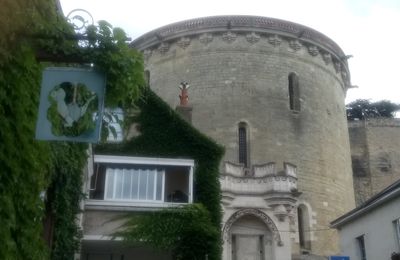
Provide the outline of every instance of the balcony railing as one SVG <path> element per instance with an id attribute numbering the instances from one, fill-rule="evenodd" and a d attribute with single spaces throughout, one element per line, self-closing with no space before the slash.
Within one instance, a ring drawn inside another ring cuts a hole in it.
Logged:
<path id="1" fill-rule="evenodd" d="M 276 173 L 274 163 L 270 163 L 262 165 L 253 166 L 252 170 L 252 174 L 245 174 L 246 170 L 242 165 L 237 165 L 229 162 L 225 162 L 225 172 L 221 174 L 220 178 L 221 188 L 222 192 L 228 192 L 236 194 L 267 194 L 272 192 L 291 193 L 297 191 L 297 185 L 296 168 L 293 164 L 284 163 L 284 171 Z"/>

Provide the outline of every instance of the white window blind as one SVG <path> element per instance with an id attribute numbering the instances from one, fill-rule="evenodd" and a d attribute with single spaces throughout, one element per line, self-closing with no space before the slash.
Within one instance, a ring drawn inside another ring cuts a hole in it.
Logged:
<path id="1" fill-rule="evenodd" d="M 123 200 L 146 201 L 164 201 L 163 191 L 164 189 L 165 170 L 135 169 L 106 168 L 106 174 L 105 199 L 108 200 Z"/>

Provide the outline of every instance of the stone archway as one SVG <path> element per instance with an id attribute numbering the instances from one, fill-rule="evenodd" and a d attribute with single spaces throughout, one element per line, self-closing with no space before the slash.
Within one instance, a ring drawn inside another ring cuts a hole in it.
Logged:
<path id="1" fill-rule="evenodd" d="M 239 219 L 244 216 L 249 215 L 254 216 L 261 220 L 268 228 L 272 233 L 273 234 L 273 238 L 276 242 L 278 246 L 283 246 L 283 243 L 281 237 L 277 228 L 275 224 L 271 218 L 268 215 L 261 211 L 257 209 L 243 209 L 234 213 L 227 221 L 224 226 L 223 231 L 223 236 L 224 240 L 231 244 L 231 239 L 230 232 L 233 224 Z"/>

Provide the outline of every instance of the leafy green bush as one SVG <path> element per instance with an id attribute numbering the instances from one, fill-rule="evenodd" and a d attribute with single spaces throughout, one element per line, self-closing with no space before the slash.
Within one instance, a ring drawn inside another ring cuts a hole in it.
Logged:
<path id="1" fill-rule="evenodd" d="M 124 225 L 125 230 L 115 235 L 123 236 L 127 242 L 136 243 L 142 243 L 147 244 L 155 248 L 168 251 L 172 251 L 173 258 L 179 260 L 183 259 L 202 260 L 208 255 L 213 252 L 218 251 L 218 246 L 220 242 L 218 238 L 219 232 L 218 228 L 213 225 L 208 210 L 200 204 L 194 204 L 179 208 L 165 209 L 161 211 L 134 215 Z"/>

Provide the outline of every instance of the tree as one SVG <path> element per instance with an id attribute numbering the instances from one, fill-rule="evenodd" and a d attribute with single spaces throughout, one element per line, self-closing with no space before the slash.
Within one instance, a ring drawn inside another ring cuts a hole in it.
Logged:
<path id="1" fill-rule="evenodd" d="M 400 105 L 387 100 L 383 100 L 375 102 L 371 102 L 370 100 L 366 99 L 358 99 L 346 105 L 346 109 L 347 119 L 351 121 L 354 120 L 365 120 L 369 118 L 394 118 L 395 112 L 400 110 Z"/>

